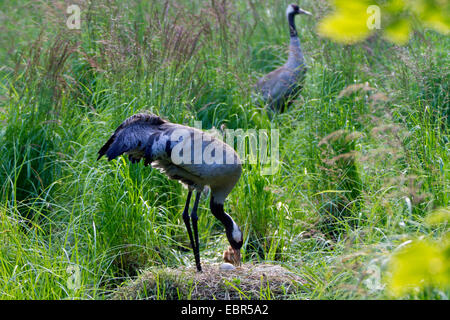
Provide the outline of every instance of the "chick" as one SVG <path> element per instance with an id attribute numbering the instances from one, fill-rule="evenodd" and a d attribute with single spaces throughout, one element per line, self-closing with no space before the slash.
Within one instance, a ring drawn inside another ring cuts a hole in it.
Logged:
<path id="1" fill-rule="evenodd" d="M 228 263 L 230 263 L 236 266 L 240 266 L 241 264 L 241 258 L 240 251 L 238 250 L 233 249 L 230 245 L 228 249 L 224 251 L 223 256 L 224 261 Z"/>

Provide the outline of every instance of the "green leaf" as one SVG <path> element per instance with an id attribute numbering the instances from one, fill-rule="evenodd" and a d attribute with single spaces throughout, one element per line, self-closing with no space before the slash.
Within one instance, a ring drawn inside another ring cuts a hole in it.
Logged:
<path id="1" fill-rule="evenodd" d="M 446 223 L 450 220 L 450 210 L 447 206 L 447 208 L 440 208 L 433 211 L 425 218 L 425 222 L 428 224 L 433 226 L 441 224 Z"/>
<path id="2" fill-rule="evenodd" d="M 450 1 L 446 0 L 392 0 L 380 1 L 356 0 L 352 1 L 334 0 L 335 11 L 320 21 L 318 25 L 318 31 L 320 35 L 330 38 L 336 41 L 351 44 L 362 40 L 366 38 L 373 32 L 374 26 L 374 19 L 377 19 L 376 28 L 381 30 L 386 38 L 391 41 L 398 44 L 405 44 L 408 40 L 413 30 L 413 26 L 417 27 L 419 26 L 428 27 L 444 34 L 448 34 L 450 29 Z"/>
<path id="3" fill-rule="evenodd" d="M 323 19 L 319 24 L 318 28 L 319 34 L 340 42 L 349 43 L 353 43 L 361 40 L 368 36 L 371 30 L 367 26 L 367 9 L 369 5 L 367 1 L 334 1 L 337 9 L 335 13 Z"/>
<path id="4" fill-rule="evenodd" d="M 415 290 L 421 289 L 430 286 L 441 288 L 446 288 L 450 287 L 450 257 L 448 254 L 450 248 L 449 241 L 444 241 L 443 246 L 440 241 L 419 240 L 404 248 L 392 257 L 389 264 L 391 275 L 388 281 L 388 287 L 391 293 L 395 296 L 400 296 Z"/>
<path id="5" fill-rule="evenodd" d="M 450 30 L 450 2 L 447 0 L 416 0 L 414 1 L 410 1 L 410 3 L 412 10 L 417 16 L 424 24 L 424 25 L 433 29 L 443 34 L 448 34 Z"/>
<path id="6" fill-rule="evenodd" d="M 386 27 L 385 31 L 385 35 L 387 39 L 395 43 L 400 44 L 405 44 L 409 39 L 411 31 L 411 22 L 405 18 L 401 18 L 401 19 L 396 20 L 387 27 Z"/>

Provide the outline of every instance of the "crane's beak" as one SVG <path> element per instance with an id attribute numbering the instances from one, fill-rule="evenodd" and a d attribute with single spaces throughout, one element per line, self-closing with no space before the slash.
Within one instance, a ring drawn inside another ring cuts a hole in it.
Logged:
<path id="1" fill-rule="evenodd" d="M 312 13 L 308 11 L 301 9 L 299 9 L 299 13 L 302 14 L 304 14 L 312 16 Z"/>

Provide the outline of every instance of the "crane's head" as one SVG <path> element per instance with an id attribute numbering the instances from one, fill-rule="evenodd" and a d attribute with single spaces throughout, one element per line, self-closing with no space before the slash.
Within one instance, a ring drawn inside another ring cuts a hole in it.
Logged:
<path id="1" fill-rule="evenodd" d="M 227 228 L 226 233 L 230 246 L 224 253 L 224 261 L 231 263 L 236 266 L 239 266 L 241 263 L 241 257 L 240 250 L 243 244 L 243 236 L 242 232 L 237 224 L 232 220 L 232 228 Z"/>
<path id="2" fill-rule="evenodd" d="M 286 11 L 286 15 L 288 16 L 291 14 L 298 15 L 296 14 L 301 14 L 312 15 L 310 12 L 302 9 L 297 5 L 295 4 L 289 4 L 287 7 Z"/>

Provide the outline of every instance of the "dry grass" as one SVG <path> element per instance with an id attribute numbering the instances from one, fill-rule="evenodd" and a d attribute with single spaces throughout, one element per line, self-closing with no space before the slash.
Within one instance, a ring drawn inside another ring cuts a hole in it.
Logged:
<path id="1" fill-rule="evenodd" d="M 133 282 L 118 289 L 113 295 L 112 299 L 218 299 L 223 300 L 246 299 L 285 299 L 304 283 L 303 279 L 287 269 L 279 265 L 265 264 L 255 264 L 247 263 L 231 271 L 220 270 L 219 264 L 203 265 L 203 273 L 197 273 L 193 267 L 180 267 L 175 269 L 167 268 L 153 268 L 144 272 Z"/>

